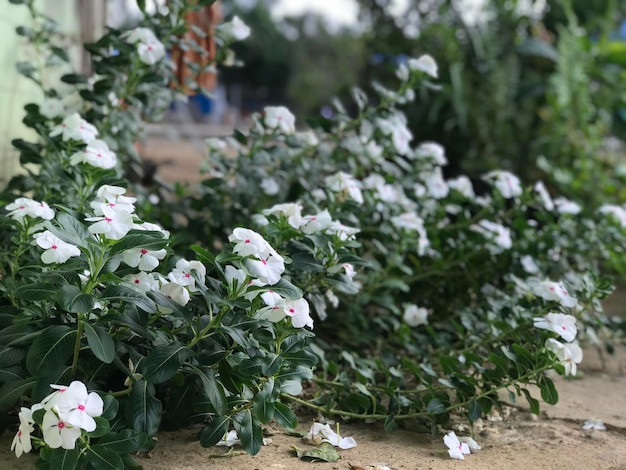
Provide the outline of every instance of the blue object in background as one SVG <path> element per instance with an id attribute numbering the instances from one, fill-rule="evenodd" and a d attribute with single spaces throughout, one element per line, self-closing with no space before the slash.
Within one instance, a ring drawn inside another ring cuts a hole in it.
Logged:
<path id="1" fill-rule="evenodd" d="M 198 94 L 189 97 L 189 105 L 195 109 L 199 114 L 205 117 L 211 114 L 213 107 L 213 100 L 202 94 Z"/>

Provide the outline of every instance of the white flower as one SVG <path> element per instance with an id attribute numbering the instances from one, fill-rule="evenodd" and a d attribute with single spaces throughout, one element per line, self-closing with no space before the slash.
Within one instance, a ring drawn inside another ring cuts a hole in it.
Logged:
<path id="1" fill-rule="evenodd" d="M 233 446 L 241 444 L 241 442 L 236 431 L 237 430 L 231 430 L 218 442 L 214 445 L 219 446 L 233 447 Z"/>
<path id="2" fill-rule="evenodd" d="M 74 381 L 67 387 L 55 385 L 51 385 L 52 388 L 60 387 L 58 391 L 54 393 L 59 397 L 54 399 L 54 408 L 58 414 L 59 420 L 75 428 L 79 428 L 92 433 L 96 428 L 96 423 L 93 418 L 101 415 L 103 411 L 103 399 L 95 392 L 88 393 L 85 384 L 79 381 Z"/>
<path id="3" fill-rule="evenodd" d="M 148 28 L 142 27 L 137 27 L 122 34 L 126 41 L 132 44 L 140 42 L 146 43 L 158 41 L 158 39 L 152 30 Z"/>
<path id="4" fill-rule="evenodd" d="M 448 187 L 459 192 L 467 198 L 472 200 L 475 196 L 475 195 L 471 181 L 467 176 L 462 175 L 454 179 L 447 180 Z"/>
<path id="5" fill-rule="evenodd" d="M 318 445 L 322 442 L 326 442 L 345 450 L 356 447 L 357 444 L 353 437 L 342 437 L 330 428 L 329 424 L 323 424 L 315 422 L 305 437 L 311 444 Z"/>
<path id="6" fill-rule="evenodd" d="M 159 288 L 157 280 L 149 273 L 141 271 L 139 273 L 133 274 L 128 274 L 122 278 L 123 282 L 133 289 L 139 292 L 144 294 L 150 291 L 155 291 Z"/>
<path id="7" fill-rule="evenodd" d="M 571 296 L 565 287 L 562 282 L 543 281 L 534 285 L 532 288 L 534 294 L 546 300 L 553 301 L 558 301 L 563 307 L 574 308 L 578 303 L 577 299 Z"/>
<path id="8" fill-rule="evenodd" d="M 327 233 L 334 234 L 338 236 L 340 240 L 344 241 L 349 239 L 353 239 L 355 234 L 359 233 L 360 231 L 359 229 L 347 226 L 343 224 L 338 221 L 332 221 L 326 229 Z"/>
<path id="9" fill-rule="evenodd" d="M 29 453 L 32 449 L 31 434 L 34 430 L 32 415 L 34 409 L 22 407 L 18 415 L 20 421 L 20 425 L 11 445 L 11 450 L 15 452 L 17 459 L 24 453 Z"/>
<path id="10" fill-rule="evenodd" d="M 298 132 L 297 136 L 302 144 L 305 146 L 316 146 L 319 144 L 319 140 L 315 132 L 309 129 L 309 130 Z"/>
<path id="11" fill-rule="evenodd" d="M 286 215 L 289 225 L 295 228 L 299 228 L 302 222 L 302 218 L 301 214 L 302 206 L 296 203 L 286 203 L 282 204 L 278 204 L 268 209 L 262 210 L 263 215 L 278 214 Z"/>
<path id="12" fill-rule="evenodd" d="M 63 141 L 73 140 L 77 140 L 89 143 L 95 139 L 98 132 L 94 126 L 83 119 L 81 117 L 78 113 L 74 113 L 63 120 L 62 124 L 55 126 L 52 130 L 49 135 L 53 137 L 61 134 Z"/>
<path id="13" fill-rule="evenodd" d="M 444 436 L 444 443 L 448 448 L 448 452 L 451 458 L 460 460 L 464 460 L 464 454 L 467 455 L 471 453 L 469 447 L 467 443 L 461 443 L 458 438 L 454 432 L 450 432 L 450 433 Z"/>
<path id="14" fill-rule="evenodd" d="M 361 190 L 361 182 L 355 179 L 352 175 L 342 172 L 336 172 L 338 173 L 325 178 L 325 182 L 329 189 L 335 192 L 346 193 L 352 199 L 360 205 L 364 202 L 363 196 Z"/>
<path id="15" fill-rule="evenodd" d="M 274 285 L 280 280 L 281 276 L 285 269 L 283 257 L 274 252 L 274 254 L 266 257 L 260 257 L 260 259 L 247 259 L 245 263 L 250 273 L 265 285 Z"/>
<path id="16" fill-rule="evenodd" d="M 193 260 L 192 262 L 185 259 L 179 259 L 176 264 L 175 268 L 169 273 L 168 278 L 173 282 L 188 288 L 189 292 L 197 292 L 196 281 L 195 277 L 196 275 L 201 285 L 204 285 L 206 274 L 206 267 L 201 262 Z"/>
<path id="17" fill-rule="evenodd" d="M 60 116 L 64 115 L 65 111 L 65 107 L 63 103 L 60 99 L 54 98 L 47 98 L 39 107 L 41 114 L 45 117 L 49 119 L 53 119 Z"/>
<path id="18" fill-rule="evenodd" d="M 582 361 L 583 355 L 581 348 L 576 343 L 562 343 L 553 338 L 549 338 L 545 343 L 545 347 L 550 351 L 554 352 L 565 368 L 565 375 L 576 375 L 577 369 L 577 364 Z"/>
<path id="19" fill-rule="evenodd" d="M 409 69 L 423 72 L 430 76 L 434 78 L 438 78 L 438 68 L 437 64 L 433 58 L 429 55 L 423 55 L 416 59 L 409 59 L 408 64 Z"/>
<path id="20" fill-rule="evenodd" d="M 224 23 L 217 28 L 226 40 L 232 40 L 241 41 L 245 39 L 251 35 L 251 30 L 238 16 L 234 16 L 232 20 L 228 23 Z"/>
<path id="21" fill-rule="evenodd" d="M 423 181 L 426 187 L 429 196 L 435 199 L 440 199 L 446 197 L 449 193 L 449 188 L 443 178 L 443 175 L 440 167 L 436 167 L 431 170 L 420 173 L 420 177 Z"/>
<path id="22" fill-rule="evenodd" d="M 583 430 L 593 430 L 606 431 L 606 427 L 603 422 L 604 421 L 593 419 L 595 418 L 591 418 L 591 419 L 585 421 L 583 425 Z"/>
<path id="23" fill-rule="evenodd" d="M 186 288 L 175 282 L 166 282 L 162 284 L 159 292 L 166 297 L 183 306 L 184 306 L 190 301 L 190 296 L 189 292 Z M 159 306 L 159 310 L 164 313 L 170 313 L 173 311 L 168 307 Z"/>
<path id="24" fill-rule="evenodd" d="M 515 175 L 507 171 L 501 170 L 496 170 L 485 175 L 485 178 L 493 181 L 496 187 L 503 197 L 507 199 L 513 198 L 522 194 L 523 192 L 519 178 Z"/>
<path id="25" fill-rule="evenodd" d="M 279 193 L 280 189 L 279 185 L 275 179 L 270 177 L 271 178 L 263 178 L 260 184 L 262 191 L 267 195 L 275 195 Z"/>
<path id="26" fill-rule="evenodd" d="M 476 453 L 481 450 L 481 447 L 473 438 L 464 436 L 459 438 L 460 442 L 468 445 L 469 449 L 472 454 Z"/>
<path id="27" fill-rule="evenodd" d="M 109 203 L 114 203 L 117 205 L 124 205 L 124 210 L 130 212 L 134 211 L 133 203 L 136 202 L 136 198 L 123 196 L 127 192 L 124 187 L 108 185 L 102 185 L 97 192 L 97 200 Z M 116 208 L 121 210 L 121 207 Z"/>
<path id="28" fill-rule="evenodd" d="M 14 202 L 7 205 L 6 210 L 10 211 L 8 215 L 15 220 L 22 221 L 25 216 L 36 218 L 37 217 L 47 220 L 53 219 L 55 214 L 53 209 L 50 208 L 47 203 L 33 200 L 28 198 L 20 197 L 15 200 Z"/>
<path id="29" fill-rule="evenodd" d="M 144 63 L 148 65 L 154 65 L 166 56 L 166 51 L 164 46 L 159 40 L 145 43 L 143 42 L 138 43 L 137 48 L 138 53 L 140 60 Z"/>
<path id="30" fill-rule="evenodd" d="M 88 227 L 89 232 L 93 234 L 102 234 L 107 238 L 113 240 L 119 240 L 125 236 L 133 227 L 133 215 L 125 210 L 115 209 L 109 205 L 102 204 L 101 208 L 102 216 L 92 217 L 85 218 L 85 221 L 96 222 Z"/>
<path id="31" fill-rule="evenodd" d="M 122 260 L 129 266 L 133 267 L 137 267 L 142 271 L 153 271 L 159 264 L 159 260 L 163 260 L 167 253 L 165 249 L 162 249 L 154 251 L 143 248 L 134 248 L 125 251 L 122 256 Z"/>
<path id="32" fill-rule="evenodd" d="M 408 66 L 405 64 L 401 63 L 396 70 L 396 76 L 403 82 L 408 80 L 410 76 L 410 72 Z"/>
<path id="33" fill-rule="evenodd" d="M 310 308 L 308 302 L 302 298 L 297 300 L 293 300 L 285 299 L 281 305 L 286 315 L 291 318 L 292 326 L 295 328 L 302 328 L 307 326 L 313 330 L 313 320 L 310 316 Z"/>
<path id="34" fill-rule="evenodd" d="M 448 162 L 446 157 L 444 148 L 440 144 L 433 142 L 425 142 L 421 143 L 415 151 L 415 155 L 420 158 L 430 158 L 438 165 L 447 165 Z"/>
<path id="35" fill-rule="evenodd" d="M 618 222 L 619 222 L 622 228 L 626 227 L 626 211 L 623 207 L 609 204 L 603 204 L 599 209 L 600 213 L 608 214 L 612 217 Z"/>
<path id="36" fill-rule="evenodd" d="M 420 325 L 424 325 L 428 324 L 428 312 L 425 308 L 421 308 L 416 305 L 412 304 L 406 306 L 403 314 L 403 318 L 404 322 L 408 325 L 412 327 L 416 327 Z"/>
<path id="37" fill-rule="evenodd" d="M 575 316 L 558 313 L 549 313 L 544 317 L 537 317 L 533 318 L 535 328 L 544 329 L 552 331 L 560 335 L 565 341 L 570 342 L 574 340 L 577 334 L 576 320 Z"/>
<path id="38" fill-rule="evenodd" d="M 497 254 L 512 247 L 512 241 L 509 229 L 497 223 L 486 220 L 482 220 L 477 224 L 472 225 L 470 229 L 481 234 L 486 237 L 492 239 L 496 246 L 488 246 L 488 248 L 493 254 Z"/>
<path id="39" fill-rule="evenodd" d="M 391 133 L 393 145 L 397 153 L 401 155 L 407 155 L 411 150 L 410 146 L 410 142 L 413 138 L 412 134 L 406 126 L 399 123 L 397 123 L 394 127 Z"/>
<path id="40" fill-rule="evenodd" d="M 242 269 L 238 269 L 231 265 L 227 265 L 224 270 L 224 274 L 229 290 L 232 286 L 234 292 L 239 292 L 244 285 L 246 280 L 247 276 L 246 272 Z"/>
<path id="41" fill-rule="evenodd" d="M 555 205 L 543 182 L 539 181 L 535 183 L 534 189 L 541 199 L 542 203 L 546 210 L 551 211 L 555 209 Z"/>
<path id="42" fill-rule="evenodd" d="M 117 158 L 114 152 L 112 152 L 104 141 L 96 139 L 90 142 L 85 149 L 83 149 L 74 154 L 70 159 L 70 164 L 75 165 L 79 163 L 86 163 L 95 167 L 106 169 L 114 168 L 117 163 Z"/>
<path id="43" fill-rule="evenodd" d="M 227 146 L 226 142 L 223 139 L 219 138 L 213 137 L 211 138 L 207 138 L 205 141 L 206 146 L 207 144 L 208 149 L 214 152 L 219 152 L 225 149 Z"/>
<path id="44" fill-rule="evenodd" d="M 37 244 L 39 246 L 45 250 L 41 257 L 42 262 L 46 264 L 59 263 L 64 263 L 72 257 L 80 256 L 81 252 L 77 247 L 62 240 L 47 230 L 43 232 L 35 234 L 34 237 Z"/>
<path id="45" fill-rule="evenodd" d="M 520 261 L 525 272 L 529 273 L 530 274 L 535 274 L 539 272 L 539 268 L 531 255 L 525 255 L 521 257 Z"/>
<path id="46" fill-rule="evenodd" d="M 271 253 L 272 249 L 268 242 L 259 234 L 253 230 L 242 228 L 235 228 L 229 237 L 229 241 L 236 244 L 233 248 L 233 252 L 243 257 L 248 256 L 263 257 L 267 256 Z"/>
<path id="47" fill-rule="evenodd" d="M 327 228 L 331 224 L 332 220 L 331 216 L 327 210 L 323 210 L 323 211 L 317 214 L 304 216 L 301 223 L 300 228 L 301 231 L 306 234 L 312 234 L 317 233 Z"/>
<path id="48" fill-rule="evenodd" d="M 581 212 L 581 208 L 579 204 L 563 197 L 559 197 L 554 199 L 554 203 L 558 212 L 562 214 L 568 214 L 575 215 Z"/>
<path id="49" fill-rule="evenodd" d="M 157 224 L 152 223 L 148 222 L 144 222 L 140 224 L 134 224 L 133 229 L 139 230 L 159 232 L 163 234 L 163 238 L 169 238 L 170 234 L 168 230 L 163 229 L 162 227 Z M 130 197 L 126 199 L 131 199 Z"/>
<path id="50" fill-rule="evenodd" d="M 264 116 L 263 121 L 266 127 L 270 129 L 277 129 L 281 131 L 285 134 L 291 134 L 295 133 L 295 117 L 286 107 L 282 106 L 274 107 L 270 106 L 264 108 L 263 115 Z"/>
<path id="51" fill-rule="evenodd" d="M 55 449 L 61 447 L 65 449 L 74 449 L 76 440 L 81 436 L 81 430 L 76 427 L 72 427 L 70 424 L 59 418 L 53 410 L 48 410 L 43 417 L 42 428 L 44 442 L 51 448 Z"/>

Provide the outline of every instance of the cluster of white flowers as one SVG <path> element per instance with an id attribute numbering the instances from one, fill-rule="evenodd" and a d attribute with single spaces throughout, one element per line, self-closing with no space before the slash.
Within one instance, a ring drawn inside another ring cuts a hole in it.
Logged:
<path id="1" fill-rule="evenodd" d="M 498 254 L 512 247 L 512 241 L 510 229 L 498 223 L 486 220 L 482 220 L 471 226 L 470 229 L 480 234 L 493 242 L 487 245 L 487 249 L 493 254 Z"/>
<path id="2" fill-rule="evenodd" d="M 117 157 L 115 153 L 109 149 L 108 145 L 104 141 L 96 139 L 88 143 L 87 147 L 75 153 L 70 159 L 70 165 L 76 165 L 80 163 L 85 163 L 98 168 L 107 169 L 114 168 L 117 164 Z"/>
<path id="3" fill-rule="evenodd" d="M 53 128 L 49 135 L 55 137 L 61 135 L 63 141 L 75 140 L 83 142 L 88 144 L 95 140 L 98 134 L 98 130 L 91 124 L 84 119 L 77 113 L 73 113 L 63 119 L 61 123 Z"/>
<path id="4" fill-rule="evenodd" d="M 404 322 L 411 327 L 415 327 L 428 324 L 428 310 L 424 308 L 419 307 L 415 304 L 411 304 L 405 306 L 403 317 Z"/>
<path id="5" fill-rule="evenodd" d="M 35 422 L 33 418 L 33 413 L 41 409 L 45 410 L 41 426 L 44 443 L 51 448 L 74 449 L 77 439 L 81 436 L 83 431 L 92 432 L 97 428 L 94 418 L 102 415 L 103 409 L 103 399 L 95 392 L 88 393 L 85 384 L 79 381 L 73 381 L 69 386 L 55 385 L 49 385 L 56 391 L 44 398 L 41 403 L 35 404 L 30 408 L 22 407 L 19 416 L 20 423 L 18 431 L 12 442 L 11 448 L 18 458 L 24 453 L 32 451 L 31 434 L 34 430 Z"/>
<path id="6" fill-rule="evenodd" d="M 9 212 L 8 216 L 22 223 L 25 217 L 34 218 L 40 218 L 46 220 L 51 220 L 54 218 L 55 214 L 54 210 L 50 208 L 47 203 L 33 200 L 25 197 L 21 197 L 16 199 L 13 203 L 8 204 L 5 208 Z"/>
<path id="7" fill-rule="evenodd" d="M 217 31 L 220 36 L 224 39 L 228 41 L 234 41 L 232 40 L 240 41 L 244 40 L 251 35 L 251 30 L 238 16 L 234 16 L 230 22 L 225 22 L 218 26 Z"/>
<path id="8" fill-rule="evenodd" d="M 545 347 L 554 353 L 564 366 L 566 375 L 576 375 L 577 369 L 577 364 L 582 361 L 583 355 L 581 348 L 575 341 L 577 333 L 576 318 L 572 315 L 555 312 L 551 312 L 543 317 L 536 317 L 533 319 L 535 327 L 553 332 L 560 336 L 566 343 L 561 342 L 553 338 L 548 338 L 545 343 Z M 562 282 L 543 281 L 533 285 L 532 290 L 538 296 L 546 300 L 559 302 L 562 307 L 571 308 L 575 307 L 578 303 L 577 299 L 571 296 L 565 287 Z"/>
<path id="9" fill-rule="evenodd" d="M 263 123 L 266 129 L 279 131 L 287 135 L 294 134 L 296 130 L 295 127 L 295 117 L 286 107 L 282 106 L 273 107 L 272 105 L 264 108 L 263 115 Z"/>
<path id="10" fill-rule="evenodd" d="M 164 45 L 161 43 L 152 30 L 142 27 L 137 27 L 123 34 L 127 42 L 136 45 L 139 57 L 142 62 L 148 65 L 154 65 L 166 56 L 166 52 Z"/>

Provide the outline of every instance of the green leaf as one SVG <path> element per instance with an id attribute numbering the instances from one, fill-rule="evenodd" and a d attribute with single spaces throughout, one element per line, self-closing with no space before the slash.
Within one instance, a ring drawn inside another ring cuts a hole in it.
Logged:
<path id="1" fill-rule="evenodd" d="M 271 376 L 277 373 L 281 367 L 284 361 L 282 357 L 277 355 L 273 353 L 269 353 L 266 357 L 263 358 L 263 365 L 261 371 L 263 375 L 267 376 Z"/>
<path id="2" fill-rule="evenodd" d="M 545 58 L 554 62 L 559 62 L 559 54 L 556 48 L 547 42 L 533 36 L 528 38 L 516 48 L 519 54 Z"/>
<path id="3" fill-rule="evenodd" d="M 109 421 L 113 420 L 117 414 L 119 409 L 119 403 L 113 395 L 107 394 L 102 397 L 103 401 L 103 412 L 101 415 L 101 417 Z"/>
<path id="4" fill-rule="evenodd" d="M 19 342 L 20 339 L 29 334 L 33 332 L 33 328 L 29 325 L 23 323 L 19 323 L 10 325 L 4 328 L 0 328 L 0 345 L 11 345 L 15 341 Z"/>
<path id="5" fill-rule="evenodd" d="M 472 422 L 473 422 L 481 418 L 483 413 L 480 404 L 475 400 L 471 400 L 468 405 L 468 413 L 467 411 L 468 419 Z"/>
<path id="6" fill-rule="evenodd" d="M 427 411 L 432 414 L 442 414 L 447 412 L 447 409 L 445 405 L 441 400 L 437 398 L 432 398 L 434 399 L 430 400 L 427 406 Z"/>
<path id="7" fill-rule="evenodd" d="M 157 309 L 155 303 L 145 295 L 128 287 L 120 285 L 116 286 L 112 285 L 104 289 L 101 294 L 102 300 L 127 302 L 133 304 L 148 313 L 156 313 Z"/>
<path id="8" fill-rule="evenodd" d="M 64 61 L 69 63 L 70 61 L 69 55 L 67 54 L 66 50 L 59 47 L 54 46 L 50 46 L 51 53 L 60 58 Z"/>
<path id="9" fill-rule="evenodd" d="M 279 282 L 271 287 L 272 291 L 288 299 L 296 300 L 302 298 L 303 294 L 302 290 L 285 279 L 281 278 Z"/>
<path id="10" fill-rule="evenodd" d="M 253 408 L 254 416 L 260 421 L 265 424 L 272 420 L 275 412 L 274 402 L 272 398 L 272 394 L 274 386 L 274 379 L 270 378 L 262 390 L 255 395 L 253 402 Z"/>
<path id="11" fill-rule="evenodd" d="M 206 447 L 211 447 L 218 443 L 224 436 L 228 430 L 230 420 L 228 417 L 219 415 L 220 416 L 214 416 L 210 423 L 202 429 L 199 438 L 201 446 Z"/>
<path id="12" fill-rule="evenodd" d="M 320 445 L 312 449 L 306 450 L 299 450 L 296 446 L 292 446 L 298 458 L 302 460 L 334 462 L 338 461 L 341 457 L 333 445 L 327 442 L 322 442 Z"/>
<path id="13" fill-rule="evenodd" d="M 110 425 L 108 420 L 99 416 L 94 418 L 97 428 L 93 431 L 88 433 L 89 437 L 96 438 L 102 437 L 108 433 L 110 429 Z"/>
<path id="14" fill-rule="evenodd" d="M 89 294 L 84 294 L 78 286 L 67 284 L 58 289 L 57 301 L 64 310 L 71 313 L 87 313 L 91 311 L 95 304 L 95 297 Z"/>
<path id="15" fill-rule="evenodd" d="M 87 320 L 83 324 L 89 347 L 93 354 L 101 361 L 109 365 L 113 360 L 115 356 L 115 344 L 113 339 L 108 332 L 98 325 L 92 326 Z"/>
<path id="16" fill-rule="evenodd" d="M 19 286 L 14 292 L 15 297 L 21 300 L 36 301 L 40 301 L 55 298 L 58 291 L 58 286 L 50 283 L 43 283 L 37 284 Z"/>
<path id="17" fill-rule="evenodd" d="M 135 248 L 142 248 L 151 251 L 156 251 L 165 248 L 169 243 L 169 239 L 166 239 L 161 232 L 147 231 L 143 231 L 140 233 L 130 233 L 113 245 L 109 252 L 109 256 L 110 256 Z"/>
<path id="18" fill-rule="evenodd" d="M 146 11 L 146 4 L 145 0 L 137 0 L 137 5 L 139 9 L 140 9 L 142 13 L 145 13 Z"/>
<path id="19" fill-rule="evenodd" d="M 528 390 L 524 388 L 521 388 L 521 390 L 524 394 L 530 406 L 530 411 L 534 414 L 539 415 L 540 411 L 540 406 L 539 401 L 533 398 Z"/>
<path id="20" fill-rule="evenodd" d="M 250 455 L 256 455 L 260 450 L 263 445 L 263 436 L 262 429 L 258 422 L 252 417 L 250 410 L 246 410 L 236 414 L 233 419 L 233 424 L 241 441 L 243 449 Z"/>
<path id="21" fill-rule="evenodd" d="M 384 424 L 384 428 L 385 432 L 391 432 L 395 431 L 398 427 L 397 422 L 396 424 L 395 416 L 391 415 L 388 415 L 385 419 Z"/>
<path id="22" fill-rule="evenodd" d="M 297 427 L 298 421 L 296 416 L 294 412 L 286 405 L 280 402 L 274 402 L 274 420 L 277 422 L 283 427 L 287 429 L 294 429 Z"/>
<path id="23" fill-rule="evenodd" d="M 66 74 L 60 77 L 62 82 L 70 84 L 88 83 L 88 79 L 85 75 L 75 74 Z"/>
<path id="24" fill-rule="evenodd" d="M 26 395 L 30 396 L 30 393 L 36 381 L 35 377 L 22 380 L 4 383 L 0 389 L 0 410 L 6 410 L 13 406 L 22 396 Z"/>
<path id="25" fill-rule="evenodd" d="M 553 382 L 550 378 L 544 376 L 540 379 L 539 384 L 541 392 L 541 397 L 547 404 L 554 405 L 558 402 L 559 398 L 558 392 Z"/>
<path id="26" fill-rule="evenodd" d="M 170 346 L 164 346 L 153 349 L 142 363 L 142 372 L 145 379 L 149 382 L 155 384 L 165 382 L 178 372 L 183 361 L 189 356 L 190 352 L 186 346 L 178 345 L 172 345 Z"/>
<path id="27" fill-rule="evenodd" d="M 18 73 L 27 77 L 32 77 L 35 72 L 36 72 L 36 68 L 31 62 L 25 61 L 21 61 L 16 63 L 16 68 Z"/>
<path id="28" fill-rule="evenodd" d="M 73 355 L 76 338 L 76 331 L 64 325 L 56 325 L 47 328 L 35 339 L 28 352 L 26 358 L 26 366 L 28 371 L 34 375 L 39 375 L 49 370 L 54 370 L 64 365 L 66 361 Z"/>
<path id="29" fill-rule="evenodd" d="M 79 459 L 81 454 L 79 448 L 71 449 L 65 449 L 59 448 L 51 450 L 49 461 L 50 466 L 56 470 L 74 470 L 77 468 Z"/>
<path id="30" fill-rule="evenodd" d="M 222 415 L 226 413 L 227 403 L 224 388 L 217 378 L 214 370 L 209 367 L 202 367 L 200 368 L 192 366 L 193 371 L 198 375 L 202 382 L 204 392 L 215 409 L 217 414 Z"/>
<path id="31" fill-rule="evenodd" d="M 158 430 L 162 414 L 162 404 L 155 396 L 155 387 L 144 380 L 140 380 L 134 383 L 125 405 L 125 411 L 126 421 L 135 431 L 142 432 L 150 436 L 154 435 Z"/>
<path id="32" fill-rule="evenodd" d="M 55 235 L 62 239 L 62 240 L 77 246 L 85 248 L 88 246 L 87 241 L 92 239 L 93 237 L 84 224 L 71 215 L 65 212 L 59 212 L 55 217 L 55 221 L 58 223 L 59 227 L 52 224 L 50 222 L 46 223 L 46 227 Z"/>
<path id="33" fill-rule="evenodd" d="M 9 347 L 3 347 L 3 349 L 0 349 L 0 368 L 7 368 L 19 364 L 25 358 L 27 353 L 24 349 L 21 349 Z"/>
<path id="34" fill-rule="evenodd" d="M 120 454 L 130 453 L 139 451 L 145 444 L 149 437 L 144 433 L 135 431 L 128 429 L 124 429 L 118 433 L 112 432 L 105 435 L 97 442 L 108 449 L 116 452 Z"/>
<path id="35" fill-rule="evenodd" d="M 86 453 L 89 463 L 93 466 L 95 470 L 119 470 L 124 468 L 122 460 L 118 453 L 105 447 L 99 443 L 88 448 Z"/>

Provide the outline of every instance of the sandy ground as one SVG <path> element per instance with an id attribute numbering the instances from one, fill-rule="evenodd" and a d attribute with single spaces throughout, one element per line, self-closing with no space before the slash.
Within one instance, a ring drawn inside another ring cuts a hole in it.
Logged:
<path id="1" fill-rule="evenodd" d="M 383 463 L 396 470 L 434 470 L 460 468 L 470 470 L 545 469 L 549 470 L 626 469 L 626 347 L 619 345 L 615 356 L 608 357 L 603 369 L 595 350 L 586 351 L 581 368 L 584 378 L 575 380 L 555 379 L 560 396 L 560 402 L 554 406 L 542 405 L 542 414 L 538 417 L 530 414 L 523 399 L 516 407 L 506 407 L 502 414 L 495 414 L 485 419 L 477 428 L 474 437 L 483 448 L 479 453 L 468 456 L 463 462 L 449 459 L 441 434 L 434 438 L 414 422 L 393 433 L 386 434 L 379 424 L 345 423 L 341 425 L 342 435 L 354 437 L 358 444 L 356 448 L 340 452 L 343 458 L 335 463 L 313 463 L 300 461 L 293 453 L 292 445 L 304 449 L 309 448 L 300 438 L 287 435 L 273 428 L 272 442 L 254 456 L 239 454 L 227 456 L 223 447 L 202 448 L 195 437 L 197 429 L 158 434 L 159 444 L 150 457 L 144 455 L 138 459 L 146 470 L 203 470 L 209 468 L 224 470 L 239 470 L 360 469 L 374 463 Z M 166 181 L 199 181 L 198 171 L 203 153 L 202 140 L 194 135 L 180 143 L 166 138 L 150 140 L 143 145 L 147 157 L 160 164 L 158 174 Z M 9 449 L 14 432 L 8 432 L 0 436 L 0 470 L 34 468 L 35 457 L 29 455 L 17 460 Z M 607 431 L 584 432 L 581 425 L 589 418 L 600 419 L 607 425 Z M 626 303 L 623 296 L 612 296 L 609 303 L 612 312 L 622 312 Z M 308 430 L 314 417 L 302 415 L 299 430 Z M 456 432 L 467 436 L 469 432 Z"/>

